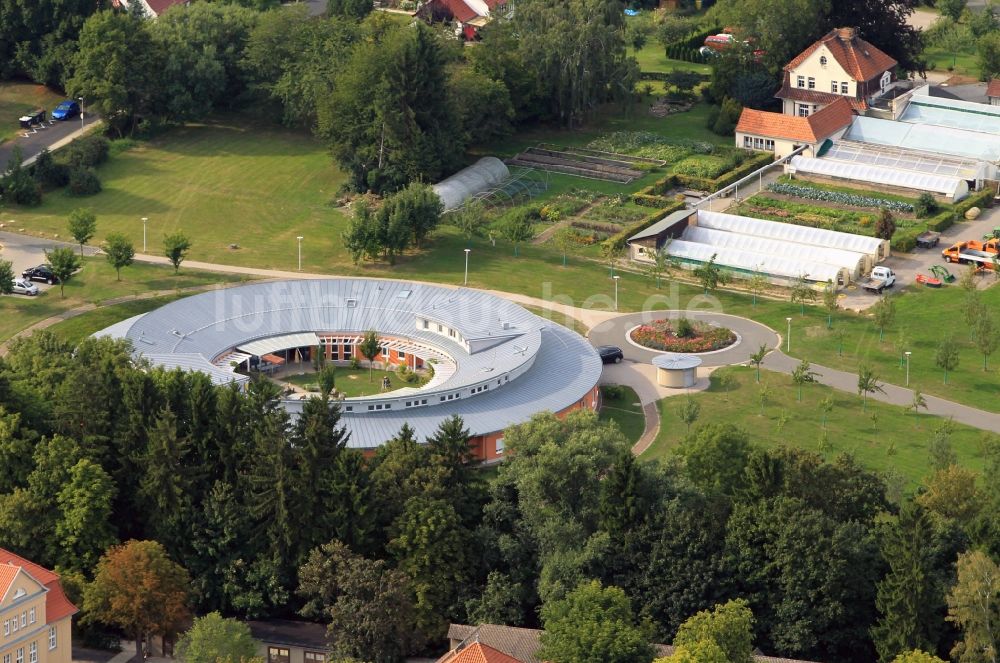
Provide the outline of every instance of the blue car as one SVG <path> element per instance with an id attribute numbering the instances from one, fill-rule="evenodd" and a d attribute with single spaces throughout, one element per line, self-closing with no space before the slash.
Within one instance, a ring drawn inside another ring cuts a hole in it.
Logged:
<path id="1" fill-rule="evenodd" d="M 59 104 L 52 112 L 51 117 L 56 120 L 67 120 L 77 116 L 80 112 L 80 105 L 75 101 L 67 100 Z"/>

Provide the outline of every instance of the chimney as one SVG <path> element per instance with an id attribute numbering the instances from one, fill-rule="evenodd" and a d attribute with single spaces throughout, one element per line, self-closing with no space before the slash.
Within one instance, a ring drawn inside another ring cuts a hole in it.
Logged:
<path id="1" fill-rule="evenodd" d="M 837 29 L 837 33 L 839 38 L 843 41 L 848 42 L 852 41 L 856 35 L 856 29 L 852 27 L 843 27 Z"/>

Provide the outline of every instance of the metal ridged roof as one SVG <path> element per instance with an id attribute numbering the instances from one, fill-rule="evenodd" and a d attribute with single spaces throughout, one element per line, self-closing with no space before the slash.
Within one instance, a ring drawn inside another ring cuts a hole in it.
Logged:
<path id="1" fill-rule="evenodd" d="M 460 414 L 473 435 L 493 432 L 526 420 L 539 411 L 560 411 L 578 402 L 591 391 L 601 376 L 601 361 L 587 340 L 508 301 L 477 290 L 447 288 L 416 283 L 360 279 L 319 279 L 260 283 L 192 295 L 98 333 L 131 339 L 136 352 L 158 365 L 207 372 L 216 383 L 240 377 L 212 364 L 212 359 L 257 340 L 303 333 L 363 333 L 372 328 L 383 336 L 403 337 L 438 348 L 456 361 L 455 374 L 431 389 L 404 390 L 432 401 L 427 406 L 376 412 L 363 411 L 345 412 L 342 419 L 351 434 L 351 447 L 368 448 L 381 445 L 408 422 L 421 438 L 432 434 L 444 417 Z M 422 316 L 444 323 L 467 339 L 496 337 L 497 343 L 471 355 L 456 338 L 416 324 Z M 469 396 L 469 386 L 495 381 L 506 374 L 511 379 Z M 438 394 L 463 391 L 463 398 L 435 404 Z M 302 401 L 285 401 L 286 410 L 300 412 Z"/>

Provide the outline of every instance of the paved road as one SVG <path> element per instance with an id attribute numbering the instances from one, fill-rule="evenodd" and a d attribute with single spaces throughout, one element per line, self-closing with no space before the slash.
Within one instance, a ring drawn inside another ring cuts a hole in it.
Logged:
<path id="1" fill-rule="evenodd" d="M 45 129 L 36 130 L 24 138 L 20 132 L 14 138 L 0 144 L 0 169 L 5 169 L 13 153 L 15 146 L 20 146 L 26 164 L 29 165 L 40 152 L 47 147 L 50 151 L 76 137 L 86 128 L 101 120 L 98 116 L 85 114 L 82 127 L 79 118 L 47 125 Z"/>

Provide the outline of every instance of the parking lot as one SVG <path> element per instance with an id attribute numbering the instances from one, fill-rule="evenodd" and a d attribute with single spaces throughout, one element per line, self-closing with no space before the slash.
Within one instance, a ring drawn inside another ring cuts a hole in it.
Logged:
<path id="1" fill-rule="evenodd" d="M 28 136 L 24 137 L 24 131 L 18 132 L 14 138 L 0 144 L 0 168 L 5 168 L 11 157 L 15 147 L 20 147 L 25 161 L 34 157 L 44 149 L 53 149 L 56 144 L 60 144 L 69 139 L 83 128 L 88 127 L 101 119 L 96 115 L 85 112 L 82 124 L 79 117 L 64 121 L 57 121 L 51 124 L 46 120 L 45 128 L 28 131 Z"/>

